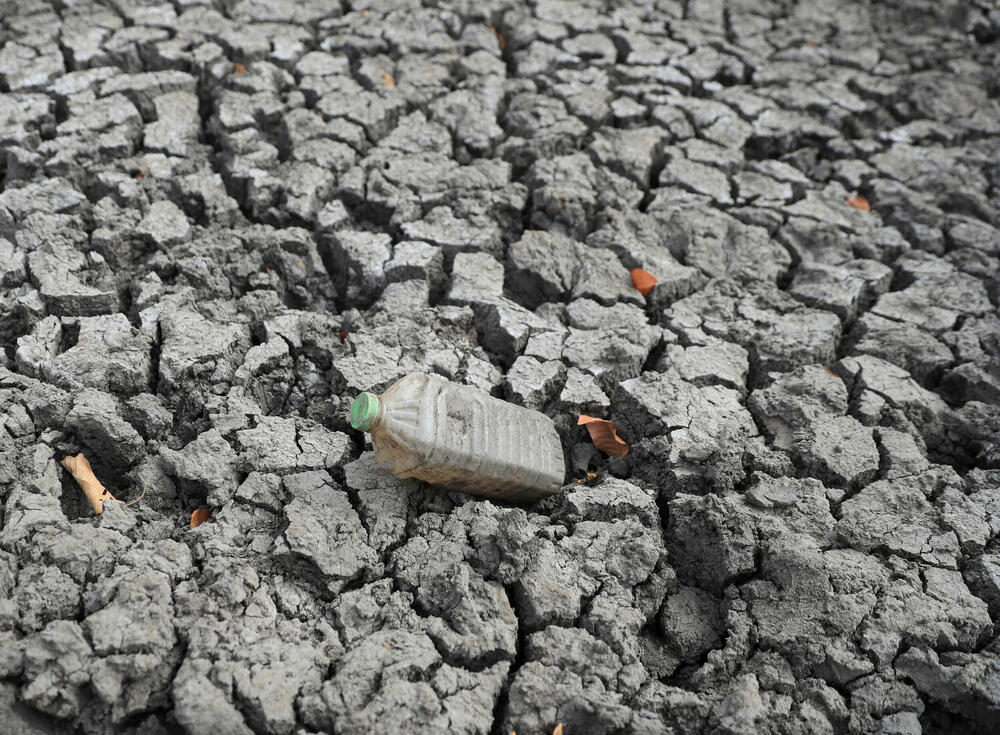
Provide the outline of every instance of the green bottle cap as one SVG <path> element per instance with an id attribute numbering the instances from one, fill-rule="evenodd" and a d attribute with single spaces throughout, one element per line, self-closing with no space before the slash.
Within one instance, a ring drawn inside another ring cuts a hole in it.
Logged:
<path id="1" fill-rule="evenodd" d="M 353 403 L 350 413 L 350 422 L 353 428 L 362 431 L 369 431 L 375 423 L 380 413 L 380 401 L 377 396 L 369 392 L 362 392 L 357 397 Z"/>

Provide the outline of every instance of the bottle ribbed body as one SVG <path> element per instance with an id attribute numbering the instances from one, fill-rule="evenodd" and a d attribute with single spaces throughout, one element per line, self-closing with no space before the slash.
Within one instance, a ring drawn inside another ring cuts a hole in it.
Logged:
<path id="1" fill-rule="evenodd" d="M 500 400 L 474 388 L 453 383 L 437 375 L 412 373 L 399 380 L 379 398 L 382 407 L 378 422 L 371 430 L 376 458 L 381 466 L 399 477 L 415 477 L 439 486 L 511 501 L 528 501 L 556 493 L 564 481 L 565 469 L 561 443 L 552 420 L 541 413 Z"/>

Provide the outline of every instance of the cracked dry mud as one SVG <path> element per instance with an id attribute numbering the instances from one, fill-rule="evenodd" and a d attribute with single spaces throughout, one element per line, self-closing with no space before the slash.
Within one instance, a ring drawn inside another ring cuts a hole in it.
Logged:
<path id="1" fill-rule="evenodd" d="M 5 0 L 0 18 L 0 521 L 0 732 L 21 734 L 268 735 L 388 732 L 499 735 L 649 733 L 983 733 L 1000 725 L 1000 334 L 1000 83 L 1000 12 L 991 0 L 793 3 L 768 0 L 405 2 L 302 0 Z M 565 442 L 569 484 L 554 499 L 518 508 L 388 477 L 344 416 L 353 396 L 412 371 L 436 372 L 549 414 Z M 143 501 L 95 515 L 57 460 L 83 451 L 113 496 Z M 617 461 L 597 454 L 575 419 L 582 412 L 613 419 L 633 450 Z M 640 266 L 659 280 L 646 298 L 628 280 Z M 194 509 L 211 509 L 210 521 L 188 530 Z"/>

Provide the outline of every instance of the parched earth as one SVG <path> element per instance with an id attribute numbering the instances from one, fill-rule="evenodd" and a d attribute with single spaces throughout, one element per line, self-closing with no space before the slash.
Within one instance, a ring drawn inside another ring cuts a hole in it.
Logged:
<path id="1" fill-rule="evenodd" d="M 178 735 L 361 733 L 551 734 L 700 733 L 988 733 L 1000 725 L 1000 317 L 1000 10 L 992 0 L 786 2 L 781 0 L 400 2 L 333 0 L 3 0 L 0 24 L 0 733 Z M 559 495 L 529 507 L 494 503 L 387 476 L 345 416 L 353 396 L 414 371 L 435 372 L 551 415 L 564 438 L 568 484 Z M 114 497 L 99 517 L 58 460 L 81 451 Z M 598 453 L 575 418 L 582 413 L 613 419 L 633 450 L 617 461 Z M 659 280 L 647 297 L 631 285 L 634 267 Z M 191 513 L 202 507 L 212 518 L 190 530 Z"/>

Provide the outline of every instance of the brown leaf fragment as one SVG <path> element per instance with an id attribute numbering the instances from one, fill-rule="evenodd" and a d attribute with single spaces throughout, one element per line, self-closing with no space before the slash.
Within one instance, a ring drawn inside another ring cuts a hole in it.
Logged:
<path id="1" fill-rule="evenodd" d="M 337 333 L 341 344 L 345 343 L 350 333 L 347 331 L 341 331 Z"/>
<path id="2" fill-rule="evenodd" d="M 88 461 L 82 452 L 75 456 L 66 456 L 59 462 L 72 476 L 88 498 L 96 514 L 102 514 L 104 502 L 108 500 L 116 500 L 97 479 Z"/>
<path id="3" fill-rule="evenodd" d="M 490 27 L 490 30 L 496 38 L 499 50 L 503 51 L 505 47 L 505 40 L 502 34 L 494 27 Z"/>
<path id="4" fill-rule="evenodd" d="M 193 511 L 189 528 L 193 529 L 201 525 L 211 517 L 211 511 L 206 508 L 200 508 Z"/>
<path id="5" fill-rule="evenodd" d="M 246 65 L 240 63 L 236 63 L 234 72 L 237 74 L 241 74 L 246 73 L 247 69 Z"/>
<path id="6" fill-rule="evenodd" d="M 639 268 L 635 268 L 630 273 L 632 280 L 633 286 L 646 297 L 658 282 L 656 278 L 648 272 Z"/>
<path id="7" fill-rule="evenodd" d="M 585 415 L 579 415 L 577 425 L 585 425 L 595 447 L 606 454 L 613 457 L 623 457 L 630 451 L 630 445 L 618 436 L 614 422 Z"/>
<path id="8" fill-rule="evenodd" d="M 387 73 L 383 73 L 381 80 L 383 85 L 390 89 L 395 89 L 396 85 L 394 78 L 391 74 Z"/>
<path id="9" fill-rule="evenodd" d="M 863 196 L 857 195 L 846 199 L 847 204 L 853 208 L 868 212 L 871 211 L 871 206 L 867 199 Z"/>

